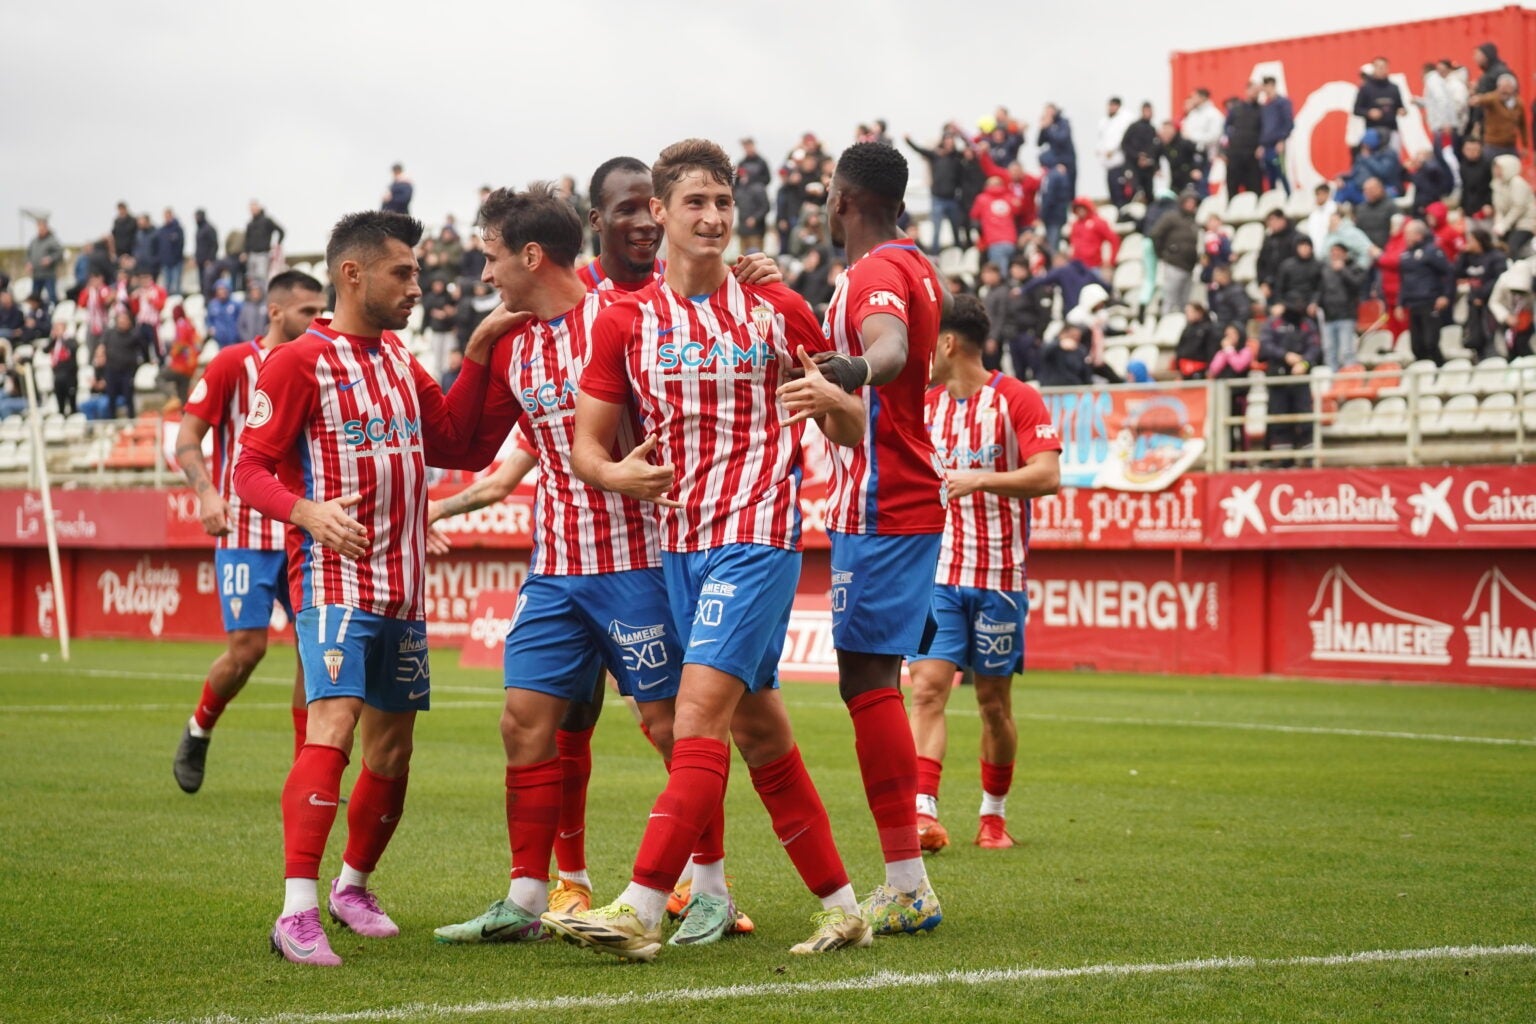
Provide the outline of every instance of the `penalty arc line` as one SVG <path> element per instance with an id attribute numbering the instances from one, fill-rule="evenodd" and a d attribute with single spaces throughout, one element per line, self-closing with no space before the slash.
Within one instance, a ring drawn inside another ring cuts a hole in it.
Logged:
<path id="1" fill-rule="evenodd" d="M 919 972 L 884 971 L 842 979 L 799 983 L 766 983 L 543 998 L 527 998 L 457 1004 L 419 1003 L 369 1010 L 309 1013 L 289 1012 L 256 1018 L 223 1014 L 160 1024 L 352 1024 L 356 1022 L 443 1019 L 491 1014 L 551 1012 L 566 1009 L 607 1009 L 659 1002 L 692 1003 L 946 985 L 981 986 L 1036 981 L 1042 982 L 1089 977 L 1124 977 L 1251 969 L 1333 967 L 1353 965 L 1536 956 L 1536 944 L 1493 946 L 1476 945 L 1369 951 L 1346 954 L 1261 958 L 1246 956 L 1219 957 L 1160 963 L 1119 964 L 1109 963 L 1060 968 L 1004 968 Z"/>

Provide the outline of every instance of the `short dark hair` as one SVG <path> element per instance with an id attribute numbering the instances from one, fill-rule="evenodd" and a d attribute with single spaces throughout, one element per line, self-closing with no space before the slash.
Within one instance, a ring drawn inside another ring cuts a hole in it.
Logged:
<path id="1" fill-rule="evenodd" d="M 685 174 L 694 170 L 702 172 L 707 180 L 729 187 L 734 183 L 734 167 L 728 155 L 718 144 L 705 139 L 691 138 L 672 144 L 662 150 L 651 169 L 654 195 L 664 202 Z"/>
<path id="2" fill-rule="evenodd" d="M 599 165 L 593 173 L 589 185 L 589 194 L 591 205 L 595 208 L 601 208 L 605 201 L 604 190 L 608 176 L 615 172 L 630 172 L 650 175 L 651 169 L 637 158 L 621 156 L 612 158 Z"/>
<path id="3" fill-rule="evenodd" d="M 1261 80 L 1261 84 L 1266 85 L 1274 85 L 1278 83 L 1274 75 L 1266 75 Z"/>
<path id="4" fill-rule="evenodd" d="M 979 351 L 983 346 L 990 330 L 990 321 L 983 303 L 979 298 L 968 294 L 955 295 L 950 307 L 941 319 L 940 330 L 952 332 L 970 347 Z"/>
<path id="5" fill-rule="evenodd" d="M 300 290 L 321 293 L 325 290 L 323 285 L 313 276 L 298 270 L 287 270 L 272 277 L 265 285 L 269 299 L 277 294 Z"/>
<path id="6" fill-rule="evenodd" d="M 893 147 L 873 142 L 855 143 L 844 150 L 836 165 L 835 175 L 843 180 L 850 190 L 859 191 L 874 197 L 893 209 L 901 204 L 904 198 L 909 176 L 908 164 L 902 154 Z"/>
<path id="7" fill-rule="evenodd" d="M 384 249 L 391 238 L 413 248 L 420 240 L 423 230 L 421 222 L 404 214 L 385 211 L 362 211 L 344 216 L 333 227 L 326 248 L 326 263 L 333 271 L 348 257 L 375 257 Z"/>
<path id="8" fill-rule="evenodd" d="M 537 244 L 557 266 L 571 266 L 584 241 L 583 227 L 575 208 L 548 182 L 534 182 L 523 192 L 503 188 L 492 192 L 482 203 L 478 222 L 486 238 L 498 238 L 509 251 L 516 251 L 531 243 Z"/>

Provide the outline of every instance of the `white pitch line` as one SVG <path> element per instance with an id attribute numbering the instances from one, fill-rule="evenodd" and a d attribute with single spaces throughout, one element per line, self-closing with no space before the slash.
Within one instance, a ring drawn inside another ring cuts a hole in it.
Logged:
<path id="1" fill-rule="evenodd" d="M 1330 967 L 1367 964 L 1478 959 L 1536 955 L 1536 944 L 1449 946 L 1415 949 L 1379 950 L 1345 954 L 1275 958 L 1232 956 L 1159 963 L 1120 964 L 1107 963 L 1061 968 L 1007 968 L 921 972 L 884 971 L 837 980 L 634 991 L 602 995 L 528 998 L 458 1004 L 418 1003 L 361 1011 L 308 1013 L 290 1012 L 252 1018 L 223 1014 L 194 1019 L 184 1024 L 348 1024 L 352 1022 L 442 1019 L 490 1014 L 532 1014 L 569 1009 L 608 1009 L 654 1003 L 693 1003 L 890 989 L 914 989 L 939 985 L 982 986 L 1033 981 L 1045 982 L 1086 977 L 1124 977 L 1246 969 Z M 169 1020 L 161 1024 L 183 1024 Z"/>

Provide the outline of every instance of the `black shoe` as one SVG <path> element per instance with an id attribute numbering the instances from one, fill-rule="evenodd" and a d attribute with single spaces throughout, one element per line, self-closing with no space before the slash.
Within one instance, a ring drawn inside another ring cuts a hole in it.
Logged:
<path id="1" fill-rule="evenodd" d="M 190 794 L 198 791 L 203 783 L 207 752 L 211 737 L 197 737 L 190 732 L 190 722 L 185 728 L 173 761 L 173 774 L 177 783 L 183 791 Z"/>

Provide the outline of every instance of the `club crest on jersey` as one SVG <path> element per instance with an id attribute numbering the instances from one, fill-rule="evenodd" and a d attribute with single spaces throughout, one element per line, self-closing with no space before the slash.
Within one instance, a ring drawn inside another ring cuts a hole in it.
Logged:
<path id="1" fill-rule="evenodd" d="M 573 410 L 575 398 L 578 392 L 577 385 L 569 378 L 562 383 L 550 381 L 535 387 L 523 388 L 520 393 L 520 401 L 525 411 L 531 415 L 547 414 L 557 410 Z"/>
<path id="2" fill-rule="evenodd" d="M 893 306 L 902 311 L 906 309 L 906 302 L 890 290 L 882 290 L 871 293 L 867 305 L 880 308 Z"/>
<path id="3" fill-rule="evenodd" d="M 235 597 L 230 600 L 230 606 L 233 617 L 239 618 L 243 605 L 243 598 Z"/>
<path id="4" fill-rule="evenodd" d="M 770 338 L 774 324 L 774 313 L 770 308 L 764 305 L 759 305 L 752 308 L 750 312 L 751 321 L 761 339 Z"/>
<path id="5" fill-rule="evenodd" d="M 322 655 L 323 662 L 333 685 L 337 683 L 340 671 L 342 667 L 345 653 L 339 648 L 331 648 L 324 651 Z"/>
<path id="6" fill-rule="evenodd" d="M 245 429 L 252 429 L 259 428 L 270 420 L 273 414 L 273 407 L 270 397 L 262 390 L 257 389 L 254 395 L 251 410 L 245 421 Z"/>
<path id="7" fill-rule="evenodd" d="M 720 335 L 709 339 L 707 343 L 689 341 L 664 343 L 658 347 L 657 366 L 664 371 L 674 371 L 685 374 L 710 373 L 741 373 L 752 374 L 762 370 L 771 361 L 776 359 L 776 354 L 768 343 L 760 340 L 741 345 L 728 335 Z"/>
<path id="8" fill-rule="evenodd" d="M 206 382 L 206 378 L 201 378 L 193 389 L 188 399 L 188 404 L 193 404 L 201 402 L 206 399 L 209 390 Z"/>

